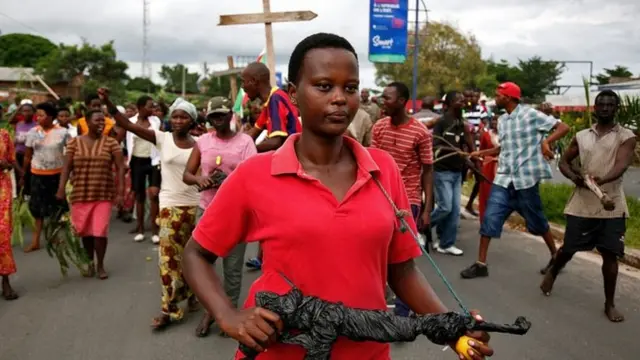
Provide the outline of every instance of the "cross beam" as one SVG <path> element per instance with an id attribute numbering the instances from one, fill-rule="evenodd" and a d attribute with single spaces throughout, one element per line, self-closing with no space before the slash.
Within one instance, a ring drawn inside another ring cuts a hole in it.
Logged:
<path id="1" fill-rule="evenodd" d="M 310 21 L 318 16 L 311 11 L 270 12 L 270 0 L 262 0 L 263 4 L 263 13 L 238 14 L 220 15 L 219 26 L 254 24 L 264 23 L 265 27 L 267 65 L 270 71 L 270 78 L 272 87 L 276 85 L 275 70 L 275 54 L 273 40 L 272 23 L 277 22 Z"/>

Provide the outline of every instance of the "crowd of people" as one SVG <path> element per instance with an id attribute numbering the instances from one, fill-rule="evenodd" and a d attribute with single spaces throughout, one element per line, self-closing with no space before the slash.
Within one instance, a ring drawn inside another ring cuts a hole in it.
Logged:
<path id="1" fill-rule="evenodd" d="M 460 273 L 466 279 L 489 276 L 487 258 L 490 239 L 499 238 L 506 220 L 514 210 L 525 218 L 528 232 L 543 237 L 552 258 L 543 268 L 542 292 L 549 295 L 558 274 L 576 252 L 598 248 L 604 260 L 605 313 L 612 322 L 624 319 L 614 306 L 618 256 L 623 256 L 625 220 L 629 215 L 620 181 L 635 149 L 635 135 L 614 122 L 620 100 L 614 92 L 604 91 L 595 99 L 596 125 L 578 133 L 562 157 L 560 170 L 577 185 L 566 210 L 568 221 L 563 247 L 557 249 L 541 202 L 539 184 L 550 177 L 554 144 L 570 131 L 566 124 L 522 103 L 519 86 L 509 82 L 501 84 L 495 92 L 496 109 L 488 108 L 477 90 L 447 92 L 442 100 L 442 111 L 435 111 L 436 97 L 424 98 L 421 111 L 413 114 L 406 109 L 411 97 L 408 87 L 400 82 L 390 82 L 376 100 L 367 89 L 360 91 L 358 57 L 350 42 L 336 35 L 321 33 L 308 37 L 298 44 L 290 58 L 287 91 L 271 86 L 269 69 L 262 63 L 249 63 L 240 76 L 251 107 L 247 119 L 236 118 L 229 98 L 211 98 L 203 115 L 193 104 L 179 97 L 169 108 L 144 95 L 134 106 L 116 107 L 105 88 L 87 97 L 82 115 L 72 122 L 72 110 L 50 102 L 21 104 L 12 119 L 16 136 L 0 130 L 0 272 L 4 299 L 18 298 L 8 279 L 16 270 L 11 247 L 11 198 L 26 195 L 36 224 L 28 251 L 40 249 L 43 218 L 68 205 L 73 225 L 91 262 L 89 277 L 109 278 L 104 263 L 114 205 L 120 218 L 128 222 L 135 207 L 134 242 L 145 241 L 145 210 L 148 203 L 152 243 L 157 244 L 161 291 L 159 315 L 151 320 L 153 329 L 162 330 L 186 316 L 179 303 L 187 300 L 190 311 L 201 303 L 206 310 L 195 334 L 205 337 L 215 321 L 223 333 L 262 353 L 260 359 L 301 359 L 303 349 L 278 343 L 276 333 L 283 329 L 280 316 L 255 306 L 255 293 L 265 289 L 284 295 L 293 284 L 309 295 L 361 309 L 386 309 L 392 293 L 396 316 L 448 311 L 414 263 L 425 246 L 445 255 L 460 256 L 464 253 L 457 244 L 461 208 L 476 215 L 475 198 L 479 197 L 480 241 L 477 261 Z M 341 339 L 334 345 L 334 359 L 389 359 L 389 345 L 362 343 Z M 493 354 L 485 333 L 471 333 L 471 351 L 459 358 L 481 359 Z M 238 308 L 244 266 L 263 271 L 251 288 L 243 311 Z M 584 182 L 589 175 L 617 202 L 614 210 L 605 210 Z M 409 225 L 428 241 L 418 244 L 410 234 L 400 231 L 394 207 L 407 210 Z M 461 184 L 471 178 L 475 181 L 469 204 L 461 205 Z M 244 265 L 247 242 L 259 242 L 259 252 Z M 223 257 L 223 282 L 215 273 L 211 264 Z M 579 157 L 581 170 L 572 166 Z"/>

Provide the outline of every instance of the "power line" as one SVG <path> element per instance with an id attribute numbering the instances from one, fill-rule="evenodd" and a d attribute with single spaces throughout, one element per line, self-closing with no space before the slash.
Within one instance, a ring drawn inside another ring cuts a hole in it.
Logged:
<path id="1" fill-rule="evenodd" d="M 42 36 L 44 36 L 41 32 L 31 26 L 28 25 L 8 15 L 4 13 L 0 12 L 0 16 L 1 15 L 23 26 L 26 28 L 31 30 Z"/>

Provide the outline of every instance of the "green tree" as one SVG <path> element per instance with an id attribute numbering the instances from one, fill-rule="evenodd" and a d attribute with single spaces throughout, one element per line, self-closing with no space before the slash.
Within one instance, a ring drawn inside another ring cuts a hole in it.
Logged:
<path id="1" fill-rule="evenodd" d="M 497 62 L 492 59 L 486 60 L 486 71 L 476 77 L 477 86 L 486 94 L 493 95 L 498 84 L 507 81 L 516 83 L 520 86 L 523 97 L 529 101 L 538 102 L 542 101 L 547 94 L 553 91 L 556 83 L 564 70 L 564 65 L 557 62 L 545 61 L 537 56 L 524 60 L 519 59 L 517 65 L 513 65 L 503 59 Z"/>
<path id="2" fill-rule="evenodd" d="M 203 85 L 206 89 L 206 95 L 211 97 L 216 96 L 222 96 L 229 97 L 231 92 L 230 80 L 230 76 L 228 74 L 227 76 L 215 77 L 211 77 L 203 81 Z M 235 75 L 236 77 L 236 82 L 238 85 L 241 84 L 241 78 Z"/>
<path id="3" fill-rule="evenodd" d="M 474 85 L 477 74 L 484 72 L 485 64 L 481 57 L 481 49 L 474 36 L 464 34 L 454 27 L 445 23 L 431 22 L 426 26 L 421 27 L 419 34 L 420 39 L 418 57 L 418 98 L 429 95 L 437 95 L 443 90 L 461 89 Z M 406 61 L 401 64 L 376 63 L 376 83 L 379 87 L 393 81 L 401 81 L 408 85 L 412 84 L 413 68 L 413 38 L 411 35 L 408 40 L 410 50 Z"/>
<path id="4" fill-rule="evenodd" d="M 46 38 L 29 34 L 9 34 L 0 36 L 0 66 L 9 67 L 27 67 L 31 68 L 35 67 L 38 61 L 56 49 L 56 46 Z"/>
<path id="5" fill-rule="evenodd" d="M 132 91 L 136 91 L 148 93 L 155 93 L 159 88 L 159 86 L 155 84 L 152 80 L 148 79 L 149 78 L 136 77 L 127 82 L 126 89 Z"/>
<path id="6" fill-rule="evenodd" d="M 114 99 L 119 100 L 124 97 L 125 83 L 129 78 L 126 72 L 128 65 L 124 62 L 117 59 L 117 55 L 112 41 L 98 47 L 83 41 L 82 45 L 66 45 L 62 44 L 48 55 L 40 60 L 36 67 L 36 72 L 42 75 L 49 82 L 73 81 L 79 76 L 86 80 L 83 85 L 83 93 L 95 92 L 99 87 L 108 87 Z"/>
<path id="7" fill-rule="evenodd" d="M 165 81 L 165 89 L 170 92 L 177 93 L 182 91 L 183 74 L 185 78 L 185 88 L 186 92 L 191 94 L 200 92 L 198 84 L 201 75 L 196 72 L 191 72 L 182 64 L 176 64 L 174 67 L 163 65 L 158 75 Z"/>
<path id="8" fill-rule="evenodd" d="M 604 85 L 609 84 L 609 82 L 612 77 L 623 78 L 629 78 L 633 76 L 633 75 L 626 66 L 617 65 L 612 69 L 603 68 L 604 72 L 595 76 L 596 80 L 600 85 Z"/>
<path id="9" fill-rule="evenodd" d="M 540 102 L 544 101 L 545 96 L 553 91 L 557 82 L 565 69 L 565 65 L 554 61 L 543 61 L 538 55 L 526 60 L 518 60 L 518 68 L 520 71 L 520 82 L 518 83 L 521 88 L 522 96 L 527 99 L 534 102 Z"/>

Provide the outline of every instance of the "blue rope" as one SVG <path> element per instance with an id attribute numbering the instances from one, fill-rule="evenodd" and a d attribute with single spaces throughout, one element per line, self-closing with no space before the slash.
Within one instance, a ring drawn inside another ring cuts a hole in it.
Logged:
<path id="1" fill-rule="evenodd" d="M 471 316 L 469 311 L 453 288 L 432 257 L 420 243 L 418 235 L 414 233 L 404 217 L 408 215 L 406 211 L 399 210 L 390 196 L 376 177 L 373 177 L 374 180 L 385 196 L 391 205 L 395 213 L 401 224 L 400 231 L 405 234 L 408 231 L 421 250 L 423 255 L 427 258 L 446 287 L 464 313 L 466 315 Z"/>

